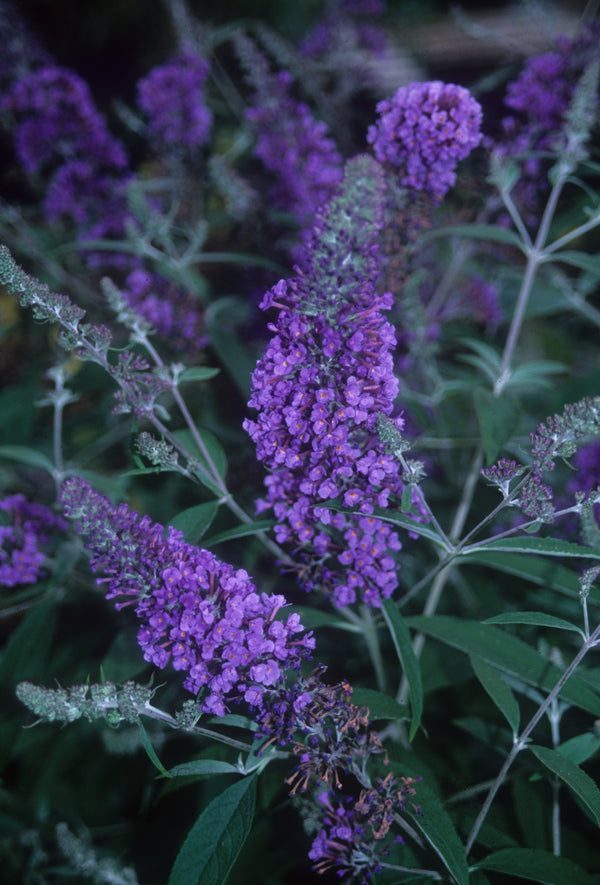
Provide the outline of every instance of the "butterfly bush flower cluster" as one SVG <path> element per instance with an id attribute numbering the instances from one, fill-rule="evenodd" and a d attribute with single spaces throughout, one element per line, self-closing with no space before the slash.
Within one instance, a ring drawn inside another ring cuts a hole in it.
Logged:
<path id="1" fill-rule="evenodd" d="M 154 523 L 123 504 L 116 506 L 80 478 L 71 478 L 64 483 L 60 497 L 66 515 L 71 518 L 92 554 L 90 562 L 93 571 L 102 573 L 99 583 L 107 584 L 106 599 L 118 599 L 118 610 L 132 604 L 141 623 L 137 638 L 146 660 L 163 669 L 170 660 L 174 668 L 185 673 L 184 687 L 199 696 L 200 710 L 216 715 L 223 715 L 231 702 L 243 699 L 252 704 L 260 703 L 263 691 L 277 685 L 288 669 L 297 668 L 314 646 L 313 635 L 304 633 L 298 614 L 289 614 L 286 620 L 275 619 L 276 613 L 287 604 L 283 596 L 258 593 L 247 573 L 222 562 L 209 552 L 186 543 L 180 531 Z"/>
<path id="2" fill-rule="evenodd" d="M 271 72 L 266 60 L 249 37 L 238 33 L 235 40 L 236 49 L 247 71 L 247 77 L 254 91 L 244 114 L 256 138 L 254 153 L 268 171 L 277 177 L 271 191 L 271 197 L 276 207 L 291 214 L 301 229 L 309 227 L 316 209 L 332 196 L 342 177 L 343 161 L 325 123 L 315 119 L 308 105 L 293 98 L 291 92 L 294 77 L 287 71 Z"/>
<path id="3" fill-rule="evenodd" d="M 206 59 L 192 51 L 184 51 L 165 64 L 155 68 L 137 84 L 138 104 L 147 117 L 150 135 L 158 149 L 171 149 L 180 148 L 197 149 L 209 141 L 212 124 L 212 114 L 205 101 L 204 86 L 210 71 L 210 65 Z"/>
<path id="4" fill-rule="evenodd" d="M 258 410 L 258 418 L 243 423 L 256 445 L 257 456 L 272 472 L 266 479 L 267 495 L 258 508 L 272 507 L 278 522 L 275 531 L 278 541 L 294 543 L 303 562 L 301 580 L 307 590 L 320 585 L 339 607 L 361 600 L 376 607 L 397 588 L 396 565 L 393 554 L 402 547 L 396 532 L 372 514 L 376 506 L 385 507 L 390 498 L 403 494 L 400 463 L 384 450 L 376 431 L 377 413 L 391 415 L 399 384 L 393 373 L 394 330 L 382 314 L 391 307 L 391 294 L 380 294 L 375 287 L 379 272 L 376 238 L 383 222 L 383 173 L 376 161 L 364 156 L 349 162 L 341 194 L 319 213 L 296 277 L 278 282 L 266 295 L 261 306 L 279 308 L 278 321 L 269 328 L 275 333 L 253 374 L 250 406 Z M 332 512 L 328 504 L 336 498 L 360 515 L 356 516 Z M 399 430 L 404 426 L 401 415 L 394 419 Z"/>
<path id="5" fill-rule="evenodd" d="M 32 502 L 28 502 L 22 493 L 6 497 L 0 501 L 0 510 L 4 519 L 0 519 L 0 586 L 9 587 L 35 583 L 42 577 L 44 564 L 46 557 L 44 549 L 49 541 L 49 534 L 58 530 L 66 531 L 68 527 L 66 520 L 55 514 L 45 506 Z"/>
<path id="6" fill-rule="evenodd" d="M 369 128 L 367 139 L 372 144 L 377 160 L 398 169 L 400 185 L 414 192 L 426 192 L 434 202 L 439 202 L 456 180 L 455 168 L 459 160 L 464 159 L 481 141 L 481 107 L 466 88 L 433 80 L 401 87 L 392 98 L 384 100 L 377 105 L 379 116 L 377 123 Z"/>

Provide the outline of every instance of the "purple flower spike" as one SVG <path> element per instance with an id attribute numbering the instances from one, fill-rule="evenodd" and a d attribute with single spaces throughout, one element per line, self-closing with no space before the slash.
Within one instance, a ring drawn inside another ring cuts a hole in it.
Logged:
<path id="1" fill-rule="evenodd" d="M 376 108 L 380 115 L 377 123 L 369 128 L 367 139 L 373 146 L 378 161 L 399 168 L 401 175 L 399 183 L 413 191 L 425 191 L 438 203 L 456 180 L 455 168 L 458 161 L 465 158 L 480 141 L 481 107 L 464 87 L 435 81 L 414 84 L 399 89 L 394 96 L 379 103 Z"/>
<path id="2" fill-rule="evenodd" d="M 73 520 L 78 532 L 86 537 L 86 547 L 93 553 L 90 562 L 93 571 L 105 574 L 97 582 L 108 584 L 106 599 L 120 599 L 116 604 L 118 610 L 132 603 L 142 624 L 138 632 L 138 640 L 146 660 L 163 669 L 171 659 L 174 669 L 186 672 L 184 687 L 195 694 L 200 693 L 200 708 L 205 712 L 220 716 L 227 712 L 227 702 L 244 699 L 251 704 L 259 703 L 265 688 L 271 688 L 282 680 L 286 669 L 296 669 L 314 646 L 313 634 L 305 634 L 297 615 L 292 614 L 284 621 L 274 621 L 276 614 L 287 603 L 282 595 L 259 594 L 246 572 L 221 562 L 208 551 L 194 547 L 185 541 L 181 532 L 152 522 L 123 504 L 116 506 L 80 478 L 70 478 L 63 485 L 60 498 L 66 515 Z"/>
<path id="3" fill-rule="evenodd" d="M 377 236 L 383 223 L 383 172 L 371 157 L 363 156 L 350 161 L 339 194 L 319 212 L 295 278 L 277 283 L 266 295 L 261 306 L 280 309 L 272 337 L 254 372 L 250 406 L 258 410 L 257 420 L 247 419 L 243 425 L 256 445 L 257 457 L 272 471 L 266 480 L 266 501 L 259 502 L 259 509 L 274 508 L 276 541 L 295 543 L 301 582 L 305 589 L 322 588 L 339 608 L 359 600 L 376 607 L 397 588 L 396 564 L 392 554 L 402 547 L 396 531 L 372 514 L 376 507 L 385 507 L 390 495 L 400 498 L 404 489 L 399 461 L 384 448 L 377 431 L 377 415 L 392 415 L 399 384 L 393 372 L 394 331 L 382 313 L 391 307 L 391 294 L 380 294 L 376 287 L 379 271 Z M 328 505 L 338 498 L 359 515 L 340 514 Z M 398 414 L 393 420 L 399 431 L 405 423 Z"/>

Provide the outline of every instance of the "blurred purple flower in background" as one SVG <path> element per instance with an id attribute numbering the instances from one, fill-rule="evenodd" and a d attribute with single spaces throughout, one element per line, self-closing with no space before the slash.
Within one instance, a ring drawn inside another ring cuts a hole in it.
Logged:
<path id="1" fill-rule="evenodd" d="M 204 327 L 203 314 L 196 299 L 191 294 L 176 286 L 157 274 L 152 274 L 140 268 L 133 271 L 126 278 L 122 293 L 128 304 L 151 324 L 156 333 L 168 341 L 170 348 L 196 354 L 207 346 L 209 340 Z"/>
<path id="2" fill-rule="evenodd" d="M 200 147 L 209 141 L 213 115 L 206 104 L 204 96 L 204 85 L 210 71 L 208 60 L 189 50 L 176 56 L 166 63 L 151 70 L 138 84 L 138 104 L 147 116 L 150 135 L 158 148 L 169 149 L 185 147 L 191 149 Z"/>
<path id="3" fill-rule="evenodd" d="M 307 104 L 292 99 L 289 92 L 294 79 L 286 70 L 270 76 L 268 95 L 263 92 L 256 95 L 245 113 L 257 137 L 254 153 L 263 163 L 266 169 L 277 176 L 277 183 L 272 187 L 271 195 L 277 207 L 292 214 L 302 229 L 309 225 L 316 209 L 331 196 L 342 177 L 342 160 L 324 122 L 316 120 Z"/>
<path id="4" fill-rule="evenodd" d="M 66 520 L 56 515 L 44 505 L 28 502 L 22 494 L 16 494 L 0 500 L 0 509 L 6 516 L 8 524 L 4 524 L 4 520 L 0 520 L 0 585 L 9 587 L 34 583 L 41 579 L 45 557 L 44 548 L 49 539 L 49 533 L 57 530 L 66 531 L 68 527 Z"/>
<path id="5" fill-rule="evenodd" d="M 600 42 L 600 20 L 591 21 L 575 38 L 558 37 L 554 50 L 529 58 L 518 77 L 508 85 L 504 103 L 513 112 L 501 119 L 501 133 L 497 139 L 486 139 L 487 145 L 502 157 L 529 154 L 523 162 L 523 175 L 515 187 L 515 194 L 529 224 L 536 222 L 540 199 L 547 191 L 546 167 L 559 144 L 561 131 L 564 125 L 564 116 L 570 105 L 576 86 L 586 67 L 598 53 Z"/>

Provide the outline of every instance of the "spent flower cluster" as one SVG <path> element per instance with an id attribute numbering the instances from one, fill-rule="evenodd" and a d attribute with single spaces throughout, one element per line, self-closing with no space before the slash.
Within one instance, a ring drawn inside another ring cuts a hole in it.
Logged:
<path id="1" fill-rule="evenodd" d="M 534 433 L 530 434 L 532 463 L 529 469 L 513 460 L 501 459 L 495 464 L 481 471 L 482 475 L 493 485 L 497 486 L 506 499 L 510 499 L 512 504 L 518 505 L 525 515 L 544 522 L 552 522 L 554 518 L 553 490 L 544 480 L 545 475 L 554 470 L 556 459 L 570 459 L 590 438 L 600 434 L 600 397 L 586 397 L 576 403 L 566 405 L 562 413 L 550 417 L 539 425 Z M 512 481 L 524 474 L 516 489 Z M 592 491 L 588 481 L 585 491 Z"/>
<path id="2" fill-rule="evenodd" d="M 391 846 L 395 843 L 402 843 L 403 839 L 399 835 L 387 838 L 392 825 L 415 793 L 414 785 L 418 779 L 407 777 L 398 778 L 392 772 L 378 780 L 375 786 L 362 791 L 358 799 L 353 802 L 338 796 L 331 790 L 323 791 L 318 798 L 323 808 L 323 825 L 312 844 L 309 856 L 314 863 L 314 867 L 320 874 L 333 869 L 339 878 L 357 877 L 353 880 L 363 883 L 371 881 L 373 875 L 382 871 L 383 858 L 389 855 Z"/>

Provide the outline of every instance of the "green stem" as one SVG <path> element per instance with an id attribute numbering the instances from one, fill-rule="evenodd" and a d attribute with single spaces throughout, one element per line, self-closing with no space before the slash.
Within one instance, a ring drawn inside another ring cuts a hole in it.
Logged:
<path id="1" fill-rule="evenodd" d="M 554 687 L 540 706 L 519 737 L 515 739 L 513 746 L 491 788 L 469 835 L 466 845 L 466 853 L 469 854 L 490 809 L 495 797 L 518 754 L 526 747 L 527 739 L 546 712 L 553 703 L 566 683 L 573 674 L 589 650 L 598 644 L 600 636 L 600 625 L 598 625 L 591 636 L 583 645 L 568 667 L 560 677 Z"/>
<path id="2" fill-rule="evenodd" d="M 455 541 L 461 534 L 470 508 L 483 458 L 483 448 L 479 446 L 474 455 L 472 463 L 463 488 L 463 492 L 454 516 L 448 535 L 450 542 Z M 455 551 L 448 555 L 448 565 L 441 564 L 441 569 L 435 577 L 423 611 L 424 616 L 430 616 L 434 614 L 437 608 L 451 571 L 451 561 L 454 556 Z M 404 674 L 397 696 L 399 703 L 405 703 L 408 692 L 408 682 Z M 419 657 L 422 651 L 425 640 L 424 634 L 420 633 L 415 636 L 413 643 L 414 654 Z"/>
<path id="3" fill-rule="evenodd" d="M 545 248 L 546 255 L 553 253 L 584 234 L 600 225 L 600 213 L 590 219 L 585 223 L 579 226 L 556 240 Z"/>
<path id="4" fill-rule="evenodd" d="M 527 258 L 526 268 L 505 345 L 494 393 L 499 396 L 509 376 L 510 366 L 518 338 L 520 334 L 535 277 L 540 264 L 544 262 L 546 254 L 545 245 L 561 192 L 568 176 L 568 170 L 566 166 L 560 165 L 558 172 L 543 213 L 538 230 L 534 245 L 526 250 Z"/>

